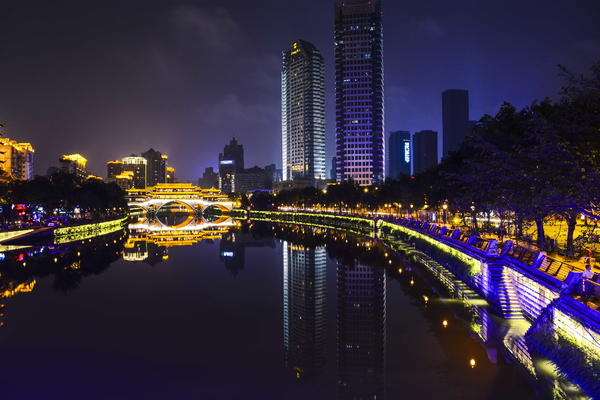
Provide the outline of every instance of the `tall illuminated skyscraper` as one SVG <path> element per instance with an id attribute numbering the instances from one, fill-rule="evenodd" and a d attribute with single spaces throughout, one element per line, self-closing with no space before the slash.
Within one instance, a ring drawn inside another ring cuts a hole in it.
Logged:
<path id="1" fill-rule="evenodd" d="M 326 360 L 326 288 L 326 251 L 324 247 L 311 248 L 286 242 L 282 242 L 284 246 L 283 257 L 284 279 L 284 345 L 286 353 L 286 366 L 294 370 L 298 378 L 308 377 L 322 368 Z"/>
<path id="2" fill-rule="evenodd" d="M 352 178 L 360 184 L 365 185 L 384 182 L 385 176 L 384 101 L 383 35 L 381 6 L 381 0 L 370 1 L 366 0 L 354 0 L 335 5 L 335 79 L 336 101 L 336 155 L 337 159 L 336 180 L 340 182 Z"/>
<path id="3" fill-rule="evenodd" d="M 291 48 L 283 53 L 282 88 L 282 143 L 283 181 L 297 178 L 308 179 L 309 181 L 326 179 L 325 140 L 324 61 L 318 49 L 313 44 L 300 40 L 293 42 Z"/>

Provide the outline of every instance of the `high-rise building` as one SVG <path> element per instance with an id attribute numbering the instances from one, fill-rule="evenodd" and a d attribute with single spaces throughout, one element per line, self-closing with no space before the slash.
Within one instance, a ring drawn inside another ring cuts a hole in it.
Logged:
<path id="1" fill-rule="evenodd" d="M 3 171 L 1 179 L 9 179 L 28 180 L 33 178 L 33 155 L 34 151 L 30 143 L 17 143 L 16 141 L 5 138 L 0 138 L 0 169 Z"/>
<path id="2" fill-rule="evenodd" d="M 336 178 L 336 173 L 337 157 L 333 156 L 332 155 L 331 161 L 331 165 L 330 174 L 329 178 L 335 180 Z"/>
<path id="3" fill-rule="evenodd" d="M 243 171 L 235 173 L 232 180 L 232 191 L 237 193 L 242 194 L 250 193 L 256 190 L 265 190 L 265 170 L 255 165 L 255 167 L 247 169 Z"/>
<path id="4" fill-rule="evenodd" d="M 229 145 L 225 145 L 224 152 L 219 154 L 219 187 L 222 193 L 232 193 L 234 184 L 233 180 L 236 173 L 244 171 L 244 160 L 243 145 L 238 145 L 235 137 L 231 140 Z"/>
<path id="5" fill-rule="evenodd" d="M 152 187 L 156 186 L 159 183 L 167 183 L 167 156 L 160 153 L 152 148 L 150 148 L 147 152 L 143 152 L 142 155 L 147 161 L 147 186 Z"/>
<path id="6" fill-rule="evenodd" d="M 124 171 L 123 162 L 118 160 L 113 160 L 115 161 L 109 161 L 107 164 L 107 182 L 109 182 L 109 179 L 113 179 L 118 175 L 119 175 Z"/>
<path id="7" fill-rule="evenodd" d="M 133 172 L 133 188 L 138 189 L 146 189 L 147 185 L 146 183 L 147 173 L 147 161 L 144 157 L 140 157 L 133 155 L 122 159 L 124 171 L 129 171 Z"/>
<path id="8" fill-rule="evenodd" d="M 273 182 L 277 182 L 282 181 L 282 171 L 281 169 L 277 169 L 275 164 L 272 164 L 265 166 L 264 171 L 265 169 L 265 189 L 270 190 L 274 189 L 273 188 Z"/>
<path id="9" fill-rule="evenodd" d="M 337 316 L 338 348 L 337 352 L 339 391 L 338 399 L 385 399 L 386 391 L 386 270 L 381 267 L 371 267 L 359 264 L 350 267 L 339 262 L 337 268 Z"/>
<path id="10" fill-rule="evenodd" d="M 443 128 L 443 157 L 447 157 L 449 151 L 457 151 L 460 147 L 461 143 L 466 139 L 467 132 L 470 127 L 469 116 L 469 109 L 468 90 L 452 89 L 442 92 L 442 106 Z"/>
<path id="11" fill-rule="evenodd" d="M 290 49 L 283 52 L 282 91 L 282 138 L 283 180 L 299 179 L 318 180 L 326 179 L 325 142 L 325 111 L 324 64 L 323 57 L 313 44 L 298 39 L 292 45 Z"/>
<path id="12" fill-rule="evenodd" d="M 198 186 L 203 189 L 208 189 L 215 188 L 218 184 L 218 173 L 214 172 L 214 167 L 207 167 L 204 172 L 202 178 L 198 179 Z"/>
<path id="13" fill-rule="evenodd" d="M 436 131 L 428 130 L 423 130 L 414 134 L 413 139 L 413 148 L 414 174 L 420 173 L 438 164 L 438 135 Z"/>
<path id="14" fill-rule="evenodd" d="M 335 80 L 336 102 L 336 180 L 340 182 L 352 178 L 361 185 L 366 185 L 383 182 L 385 178 L 384 101 L 383 36 L 381 5 L 381 0 L 354 0 L 335 5 Z"/>
<path id="15" fill-rule="evenodd" d="M 87 160 L 79 154 L 73 154 L 71 155 L 63 155 L 63 157 L 59 159 L 60 168 L 61 172 L 74 175 L 79 178 L 87 178 L 86 166 Z"/>
<path id="16" fill-rule="evenodd" d="M 387 160 L 388 162 L 387 168 L 389 178 L 396 179 L 400 173 L 410 175 L 411 173 L 411 135 L 409 131 L 396 131 L 389 134 L 387 150 L 388 154 Z"/>
<path id="17" fill-rule="evenodd" d="M 322 368 L 326 360 L 326 340 L 327 334 L 326 313 L 326 251 L 324 247 L 308 248 L 302 245 L 294 244 L 283 241 L 283 247 L 284 331 L 284 345 L 286 356 L 286 366 L 294 371 L 298 379 L 308 377 Z"/>

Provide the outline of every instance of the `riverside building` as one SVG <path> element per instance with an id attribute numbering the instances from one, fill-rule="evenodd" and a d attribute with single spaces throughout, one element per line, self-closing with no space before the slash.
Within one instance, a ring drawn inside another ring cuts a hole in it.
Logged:
<path id="1" fill-rule="evenodd" d="M 34 151 L 30 143 L 17 143 L 16 141 L 5 138 L 0 138 L 0 168 L 3 172 L 0 177 L 0 181 L 11 178 L 19 180 L 29 180 L 33 178 L 33 155 Z"/>
<path id="2" fill-rule="evenodd" d="M 74 175 L 79 178 L 86 178 L 87 176 L 86 168 L 87 160 L 79 154 L 73 154 L 71 155 L 63 155 L 63 157 L 59 159 L 60 168 L 61 172 Z"/>
<path id="3" fill-rule="evenodd" d="M 145 189 L 147 186 L 147 162 L 146 158 L 133 155 L 132 156 L 123 158 L 122 160 L 123 166 L 123 171 L 129 171 L 133 172 L 133 188 L 138 189 Z"/>
<path id="4" fill-rule="evenodd" d="M 385 182 L 384 98 L 383 39 L 381 1 L 358 0 L 335 4 L 335 79 L 336 103 L 336 181 L 341 182 L 351 178 L 362 185 L 367 185 Z"/>
<path id="5" fill-rule="evenodd" d="M 282 91 L 282 146 L 283 180 L 304 179 L 311 181 L 326 179 L 325 140 L 324 61 L 318 49 L 312 44 L 298 39 L 292 45 L 290 49 L 283 52 Z"/>

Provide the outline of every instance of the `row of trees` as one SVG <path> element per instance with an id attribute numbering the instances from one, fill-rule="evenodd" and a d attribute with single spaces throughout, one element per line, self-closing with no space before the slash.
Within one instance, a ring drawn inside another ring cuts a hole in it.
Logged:
<path id="1" fill-rule="evenodd" d="M 582 214 L 594 221 L 600 220 L 600 58 L 591 67 L 592 76 L 577 75 L 560 66 L 560 73 L 566 80 L 561 92 L 561 99 L 555 103 L 547 99 L 541 102 L 535 102 L 521 110 L 505 102 L 495 116 L 485 115 L 469 133 L 466 140 L 457 152 L 451 152 L 439 165 L 413 177 L 405 175 L 386 180 L 385 184 L 363 188 L 351 181 L 328 187 L 326 192 L 311 188 L 281 192 L 275 196 L 262 194 L 243 200 L 248 205 L 261 209 L 286 205 L 310 207 L 333 207 L 351 210 L 367 208 L 375 211 L 387 205 L 409 209 L 411 203 L 415 209 L 440 209 L 444 205 L 450 210 L 464 216 L 469 213 L 474 221 L 483 213 L 489 217 L 492 213 L 504 221 L 509 219 L 522 229 L 528 224 L 536 224 L 540 249 L 544 244 L 544 223 L 550 218 L 560 218 L 568 223 L 567 247 L 573 247 L 573 234 L 578 216 Z"/>
<path id="2" fill-rule="evenodd" d="M 121 211 L 125 214 L 127 205 L 121 189 L 114 183 L 107 184 L 97 179 L 81 179 L 70 174 L 58 173 L 48 177 L 37 177 L 28 181 L 16 181 L 10 182 L 5 186 L 0 186 L 0 204 L 2 208 L 2 214 L 5 221 L 12 222 L 15 218 L 12 205 L 17 204 L 25 204 L 29 210 L 35 210 L 41 208 L 51 216 L 56 209 L 71 215 L 77 207 L 83 215 L 88 214 L 95 219 L 99 219 L 111 214 Z"/>

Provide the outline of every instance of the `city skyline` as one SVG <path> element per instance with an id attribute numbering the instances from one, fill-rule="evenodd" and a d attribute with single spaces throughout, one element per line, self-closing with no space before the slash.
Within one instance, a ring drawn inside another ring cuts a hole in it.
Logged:
<path id="1" fill-rule="evenodd" d="M 217 9 L 209 2 L 184 3 L 136 2 L 109 6 L 98 2 L 81 5 L 9 2 L 1 21 L 5 29 L 0 81 L 0 116 L 5 136 L 36 148 L 33 173 L 40 176 L 64 154 L 79 153 L 88 160 L 89 173 L 102 176 L 107 162 L 149 147 L 167 154 L 181 181 L 197 181 L 206 167 L 216 167 L 223 144 L 234 135 L 246 148 L 247 165 L 265 165 L 281 161 L 281 51 L 300 36 L 320 49 L 325 61 L 326 159 L 334 155 L 335 109 L 333 39 L 331 27 L 335 2 L 314 0 L 291 12 L 295 2 L 270 3 L 259 1 L 245 7 L 234 1 L 222 1 Z M 587 73 L 593 61 L 600 55 L 600 28 L 595 22 L 600 6 L 597 2 L 580 0 L 566 5 L 538 1 L 485 4 L 430 2 L 423 4 L 382 1 L 385 32 L 386 138 L 391 131 L 442 131 L 441 92 L 450 89 L 469 90 L 470 118 L 477 121 L 484 114 L 495 114 L 504 100 L 520 108 L 548 96 L 554 100 L 563 82 L 556 64 L 561 64 L 577 73 Z"/>

